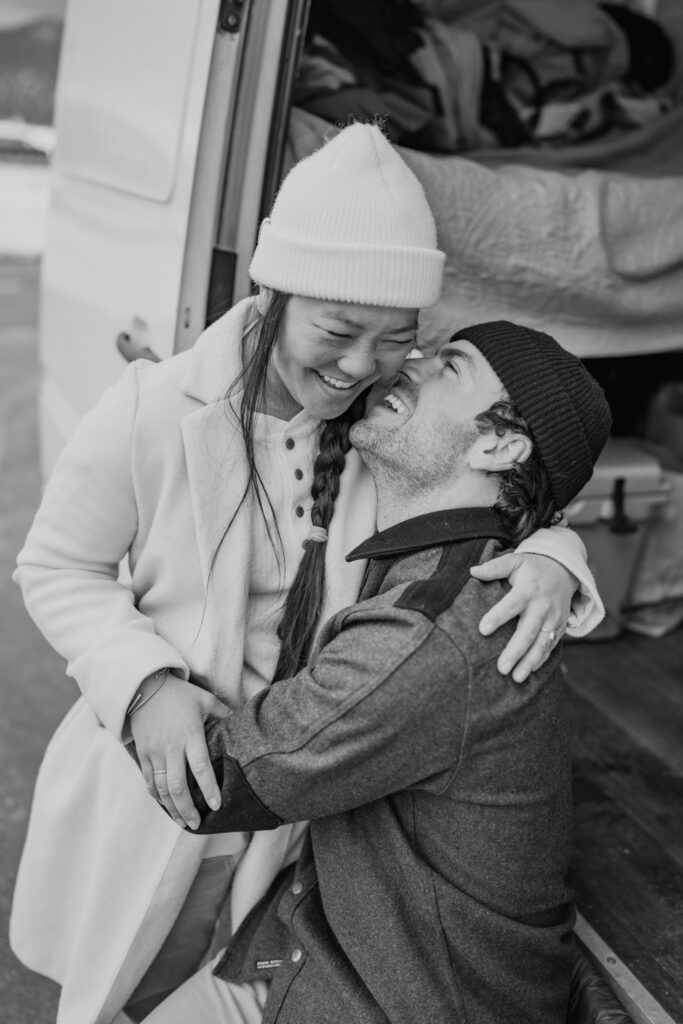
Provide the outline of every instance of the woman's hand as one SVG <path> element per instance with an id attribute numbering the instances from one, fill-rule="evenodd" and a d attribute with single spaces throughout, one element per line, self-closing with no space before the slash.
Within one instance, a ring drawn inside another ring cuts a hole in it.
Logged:
<path id="1" fill-rule="evenodd" d="M 228 709 L 209 692 L 169 673 L 163 685 L 141 708 L 129 717 L 129 724 L 143 776 L 150 795 L 159 800 L 179 827 L 197 828 L 201 820 L 192 799 L 187 785 L 186 764 L 188 764 L 209 806 L 216 811 L 220 806 L 220 794 L 209 756 L 204 733 L 204 721 L 210 716 L 223 717 Z"/>
<path id="2" fill-rule="evenodd" d="M 512 670 L 512 677 L 517 683 L 526 680 L 530 673 L 542 665 L 565 630 L 571 609 L 572 598 L 578 586 L 577 580 L 563 565 L 544 555 L 520 554 L 511 552 L 471 568 L 471 574 L 480 580 L 509 579 L 512 588 L 481 620 L 479 628 L 482 635 L 489 635 L 505 623 L 518 617 L 517 629 L 498 659 L 497 668 L 505 675 Z"/>

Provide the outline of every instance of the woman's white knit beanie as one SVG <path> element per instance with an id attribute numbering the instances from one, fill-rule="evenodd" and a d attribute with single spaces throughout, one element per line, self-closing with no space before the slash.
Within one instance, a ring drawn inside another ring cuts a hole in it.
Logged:
<path id="1" fill-rule="evenodd" d="M 376 125 L 355 123 L 345 128 L 319 150 L 297 163 L 284 179 L 269 217 L 263 221 L 249 271 L 254 282 L 279 291 L 316 298 L 396 308 L 423 308 L 434 304 L 440 296 L 445 255 L 438 250 L 435 222 L 421 184 Z"/>

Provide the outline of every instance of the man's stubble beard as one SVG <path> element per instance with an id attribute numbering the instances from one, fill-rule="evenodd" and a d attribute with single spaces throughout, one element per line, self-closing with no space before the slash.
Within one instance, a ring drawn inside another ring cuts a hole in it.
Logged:
<path id="1" fill-rule="evenodd" d="M 464 456 L 479 435 L 477 428 L 470 424 L 451 431 L 447 438 L 443 432 L 433 431 L 428 433 L 423 430 L 418 438 L 407 431 L 385 430 L 361 419 L 352 426 L 349 437 L 377 483 L 399 488 L 404 493 L 422 492 L 443 482 L 445 478 L 454 478 L 461 473 L 464 467 Z"/>

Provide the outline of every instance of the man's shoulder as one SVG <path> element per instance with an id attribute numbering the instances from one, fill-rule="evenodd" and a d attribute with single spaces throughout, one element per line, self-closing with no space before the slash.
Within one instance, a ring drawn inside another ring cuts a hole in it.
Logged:
<path id="1" fill-rule="evenodd" d="M 497 580 L 493 586 L 482 584 L 470 575 L 470 568 L 499 554 L 502 548 L 501 542 L 493 539 L 476 538 L 464 542 L 444 545 L 430 552 L 430 557 L 416 558 L 412 566 L 414 578 L 406 583 L 404 590 L 395 600 L 397 606 L 419 612 L 435 622 L 454 608 L 465 609 L 471 605 L 482 606 L 482 614 L 502 597 L 504 588 Z"/>
<path id="2" fill-rule="evenodd" d="M 561 696 L 557 685 L 548 686 L 551 678 L 558 682 L 559 652 L 551 656 L 528 680 L 525 687 L 512 685 L 509 677 L 499 674 L 497 660 L 517 628 L 517 619 L 505 623 L 488 636 L 482 635 L 479 630 L 479 623 L 486 613 L 506 595 L 510 588 L 507 580 L 480 581 L 470 575 L 470 567 L 498 556 L 505 548 L 500 540 L 491 539 L 468 542 L 470 548 L 465 552 L 463 544 L 445 545 L 438 550 L 438 556 L 431 573 L 415 579 L 385 596 L 392 599 L 394 607 L 409 616 L 416 630 L 421 617 L 430 632 L 448 640 L 452 652 L 454 672 L 460 674 L 465 671 L 477 694 L 474 706 L 488 713 L 492 700 L 497 708 L 496 717 L 502 720 L 518 706 L 534 704 L 556 706 Z"/>
<path id="3" fill-rule="evenodd" d="M 492 637 L 483 637 L 478 630 L 479 621 L 504 595 L 508 588 L 506 581 L 481 582 L 470 575 L 470 567 L 498 555 L 503 548 L 500 541 L 487 538 L 478 538 L 467 541 L 430 547 L 397 560 L 388 571 L 380 571 L 382 578 L 376 587 L 371 584 L 355 605 L 337 615 L 337 629 L 353 620 L 370 618 L 374 620 L 380 609 L 383 616 L 398 617 L 405 625 L 412 624 L 422 636 L 434 629 L 446 635 L 468 659 L 479 661 L 497 657 L 513 632 L 513 625 L 502 626 Z"/>

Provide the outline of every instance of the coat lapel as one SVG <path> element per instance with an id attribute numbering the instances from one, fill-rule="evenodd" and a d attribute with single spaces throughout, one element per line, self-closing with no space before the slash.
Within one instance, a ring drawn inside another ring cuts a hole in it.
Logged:
<path id="1" fill-rule="evenodd" d="M 238 420 L 241 391 L 235 390 L 228 404 L 225 393 L 241 371 L 241 339 L 253 309 L 251 300 L 245 300 L 209 328 L 197 341 L 183 385 L 183 392 L 197 402 L 197 409 L 184 418 L 181 425 L 199 557 L 207 593 L 204 634 L 211 644 L 211 684 L 217 695 L 232 705 L 241 699 L 241 680 L 250 576 L 252 496 L 245 494 L 248 477 L 245 448 Z"/>

